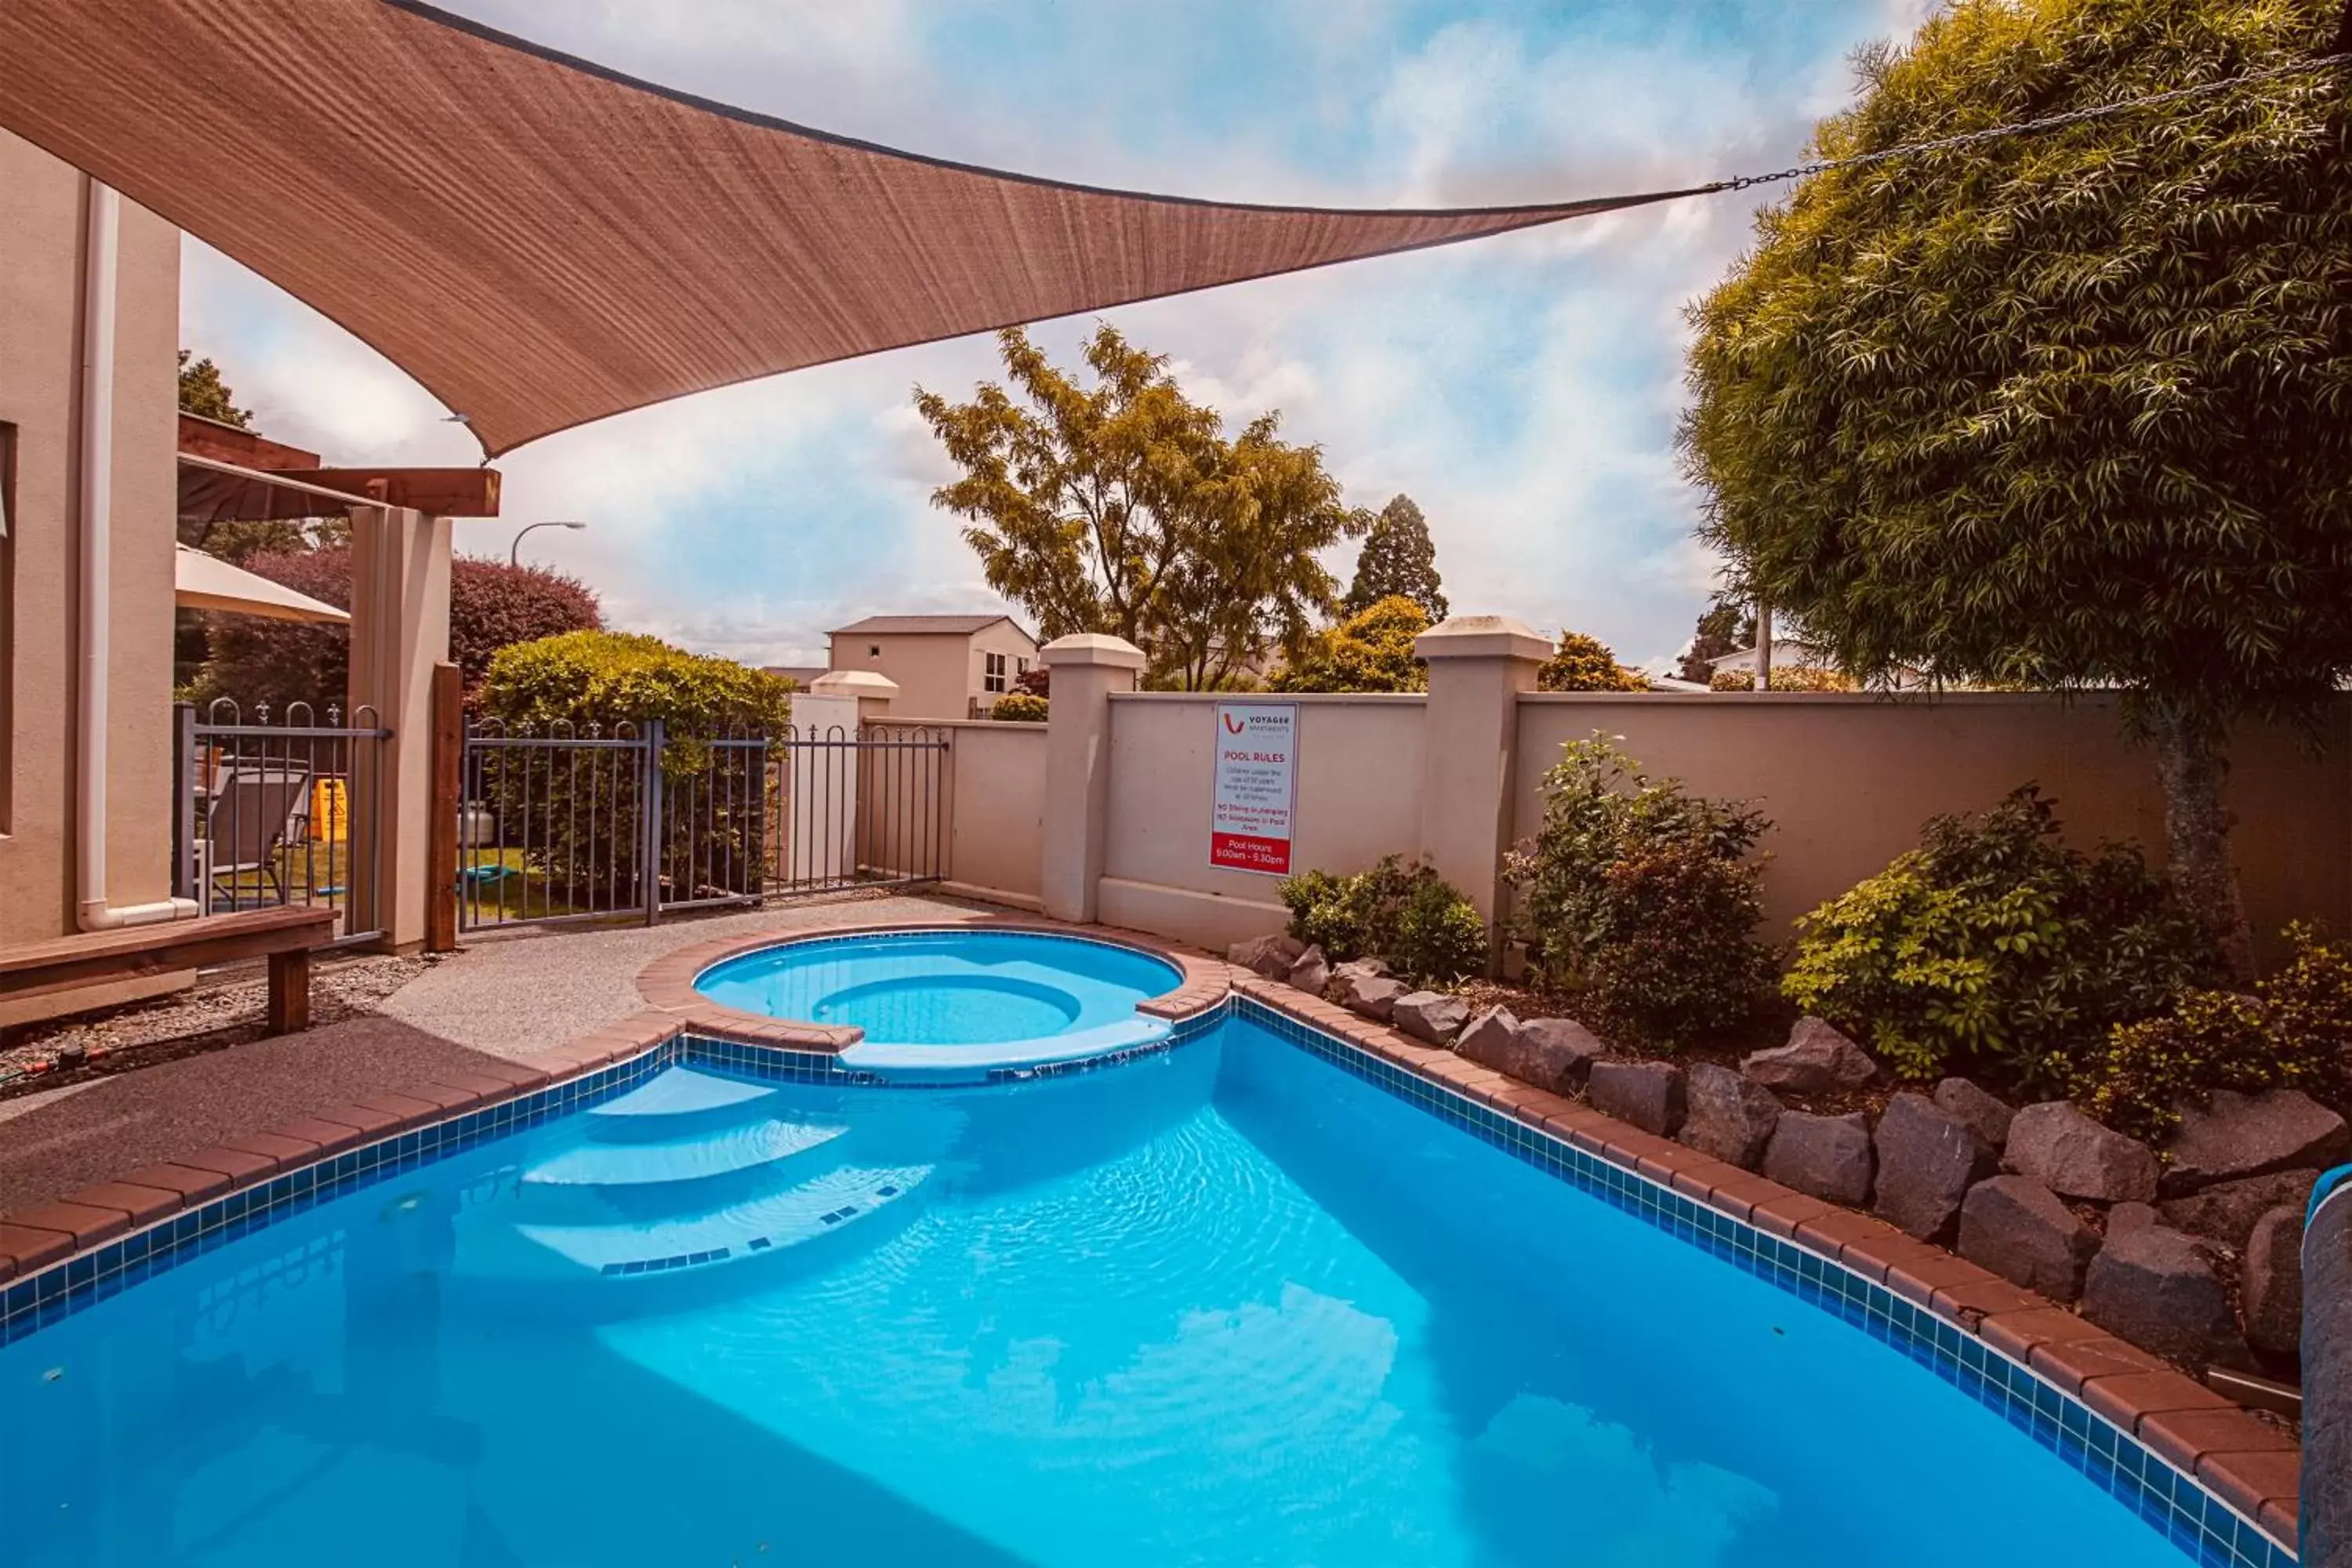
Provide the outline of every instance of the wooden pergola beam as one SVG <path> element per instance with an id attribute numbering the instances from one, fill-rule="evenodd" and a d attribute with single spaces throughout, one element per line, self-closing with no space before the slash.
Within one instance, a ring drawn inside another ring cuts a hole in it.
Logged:
<path id="1" fill-rule="evenodd" d="M 381 500 L 396 508 L 407 508 L 432 516 L 478 518 L 499 515 L 500 476 L 496 469 L 482 468 L 320 468 L 307 471 L 289 473 L 287 477 L 326 489 Z"/>
<path id="2" fill-rule="evenodd" d="M 318 468 L 322 461 L 320 455 L 269 439 L 254 432 L 184 411 L 178 414 L 178 451 L 247 468 L 271 471 Z"/>

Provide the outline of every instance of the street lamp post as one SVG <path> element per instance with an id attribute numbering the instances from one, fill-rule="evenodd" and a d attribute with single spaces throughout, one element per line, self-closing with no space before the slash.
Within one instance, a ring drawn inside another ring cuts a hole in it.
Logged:
<path id="1" fill-rule="evenodd" d="M 553 526 L 573 531 L 584 530 L 588 525 L 583 521 L 561 520 L 551 520 L 526 525 L 515 534 L 510 552 L 510 565 L 519 565 L 520 546 L 524 537 L 536 529 Z"/>

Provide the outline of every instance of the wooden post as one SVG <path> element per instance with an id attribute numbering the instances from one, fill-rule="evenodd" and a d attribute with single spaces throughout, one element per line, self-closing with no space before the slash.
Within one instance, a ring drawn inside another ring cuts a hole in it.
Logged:
<path id="1" fill-rule="evenodd" d="M 432 677 L 431 812 L 427 836 L 427 896 L 426 950 L 439 953 L 457 949 L 458 822 L 461 805 L 461 762 L 464 732 L 462 677 L 457 666 L 446 662 L 436 665 Z"/>
<path id="2" fill-rule="evenodd" d="M 266 1033 L 274 1036 L 301 1031 L 310 1026 L 310 951 L 307 947 L 272 952 L 268 961 L 268 1002 Z"/>

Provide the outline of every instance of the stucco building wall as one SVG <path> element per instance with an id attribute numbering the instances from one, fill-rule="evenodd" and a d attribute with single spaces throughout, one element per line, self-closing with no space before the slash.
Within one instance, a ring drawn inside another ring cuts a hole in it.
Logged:
<path id="1" fill-rule="evenodd" d="M 14 426 L 14 491 L 7 542 L 0 544 L 0 945 L 36 942 L 75 930 L 75 715 L 78 694 L 79 484 L 83 253 L 89 183 L 77 171 L 15 137 L 0 132 L 0 421 Z M 177 229 L 127 201 L 121 205 L 115 374 L 107 895 L 119 905 L 168 897 L 178 261 Z M 71 997 L 76 1008 L 105 1001 L 98 991 Z M 0 1008 L 0 1023 L 21 1016 Z"/>
<path id="2" fill-rule="evenodd" d="M 974 699 L 990 703 L 997 694 L 984 691 L 985 656 L 992 651 L 1006 656 L 1007 689 L 1020 659 L 1036 663 L 1038 647 L 1018 626 L 1006 619 L 972 633 L 845 632 L 831 634 L 829 647 L 831 670 L 873 670 L 898 683 L 900 689 L 890 704 L 889 718 L 958 721 L 970 718 Z"/>
<path id="3" fill-rule="evenodd" d="M 1034 908 L 1040 894 L 1047 742 L 1045 725 L 976 721 L 944 726 L 950 742 L 949 777 L 951 826 L 946 872 L 953 889 Z"/>

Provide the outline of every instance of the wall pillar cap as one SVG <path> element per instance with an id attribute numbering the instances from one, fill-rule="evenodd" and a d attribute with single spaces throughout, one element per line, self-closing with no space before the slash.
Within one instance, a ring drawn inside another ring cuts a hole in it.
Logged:
<path id="1" fill-rule="evenodd" d="M 1413 646 L 1416 656 L 1425 660 L 1455 658 L 1516 658 L 1540 662 L 1550 658 L 1556 649 L 1553 642 L 1516 619 L 1501 616 L 1457 616 L 1449 618 L 1418 636 Z"/>
<path id="2" fill-rule="evenodd" d="M 1124 639 L 1109 634 L 1081 633 L 1066 636 L 1043 646 L 1041 658 L 1047 667 L 1097 666 L 1140 670 L 1146 666 L 1147 657 L 1142 650 Z"/>
<path id="3" fill-rule="evenodd" d="M 896 697 L 900 689 L 899 684 L 877 671 L 854 669 L 831 672 L 814 680 L 807 689 L 811 695 L 888 700 Z"/>

